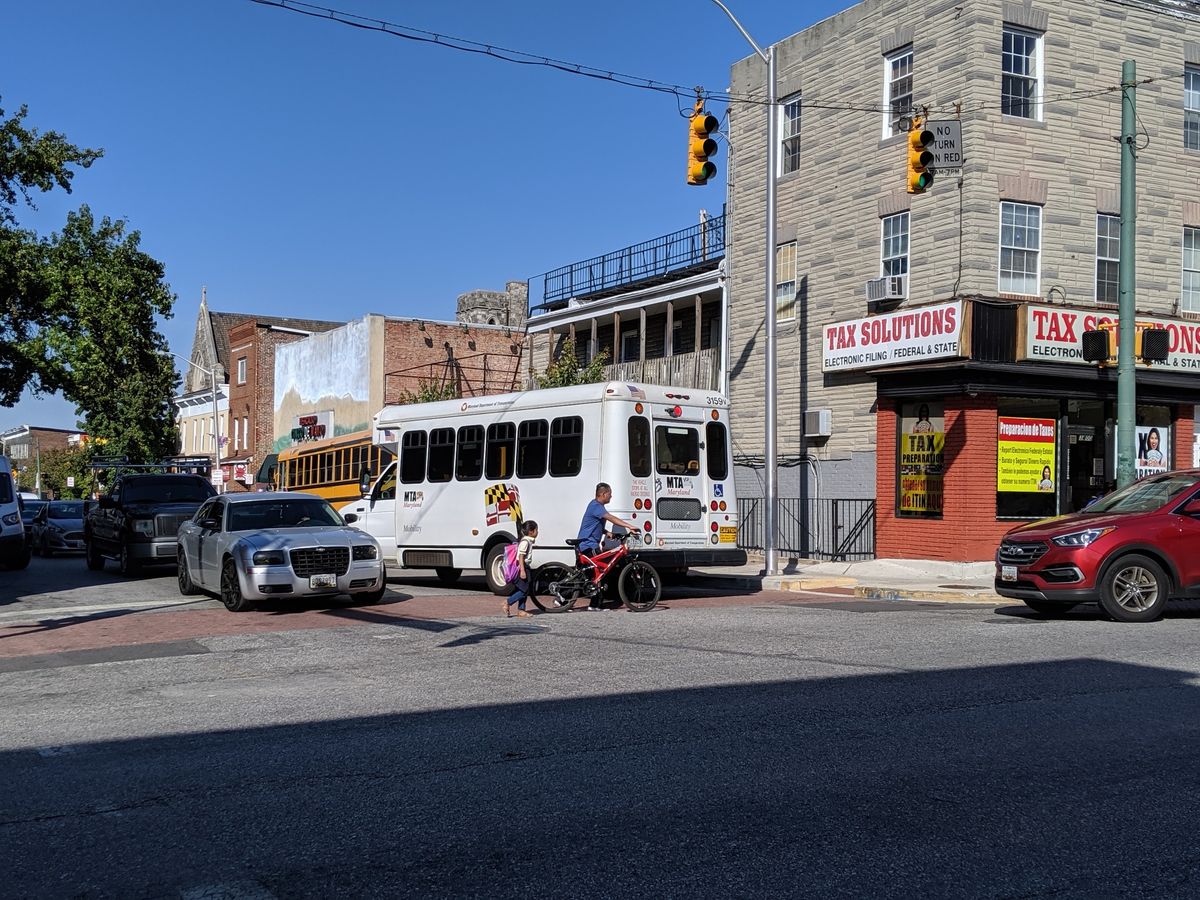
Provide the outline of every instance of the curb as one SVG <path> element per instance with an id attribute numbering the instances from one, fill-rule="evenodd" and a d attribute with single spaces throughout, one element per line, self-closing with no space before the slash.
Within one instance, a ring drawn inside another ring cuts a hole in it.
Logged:
<path id="1" fill-rule="evenodd" d="M 876 600 L 918 600 L 959 603 L 987 604 L 1012 602 L 987 589 L 971 590 L 917 589 L 901 589 L 864 585 L 857 585 L 854 590 L 855 597 Z"/>

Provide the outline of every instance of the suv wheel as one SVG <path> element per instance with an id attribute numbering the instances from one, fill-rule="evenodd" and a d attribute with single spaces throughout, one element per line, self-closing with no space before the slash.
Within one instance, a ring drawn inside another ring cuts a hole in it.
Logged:
<path id="1" fill-rule="evenodd" d="M 1149 557 L 1137 554 L 1131 554 L 1121 557 L 1110 565 L 1102 580 L 1100 594 L 1100 608 L 1116 621 L 1133 623 L 1154 621 L 1162 615 L 1168 598 L 1169 581 L 1159 564 Z"/>
<path id="2" fill-rule="evenodd" d="M 139 563 L 130 553 L 129 547 L 128 543 L 122 543 L 120 550 L 119 561 L 119 571 L 122 576 L 132 577 L 138 574 L 139 567 Z"/>

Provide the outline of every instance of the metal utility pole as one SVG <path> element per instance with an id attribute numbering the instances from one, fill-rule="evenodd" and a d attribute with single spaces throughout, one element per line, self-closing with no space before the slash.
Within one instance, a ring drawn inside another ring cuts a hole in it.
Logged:
<path id="1" fill-rule="evenodd" d="M 765 180 L 766 190 L 765 215 L 765 301 L 764 338 L 765 350 L 764 405 L 765 531 L 764 540 L 765 574 L 772 575 L 778 572 L 777 550 L 778 538 L 777 515 L 777 360 L 775 288 L 776 282 L 776 183 L 778 144 L 776 53 L 773 45 L 764 50 L 759 46 L 721 0 L 713 0 L 730 19 L 767 66 L 766 81 L 767 147 Z"/>
<path id="2" fill-rule="evenodd" d="M 1136 216 L 1136 159 L 1135 155 L 1136 103 L 1136 63 L 1127 59 L 1122 66 L 1121 84 L 1122 98 L 1120 177 L 1120 224 L 1118 324 L 1119 330 L 1117 395 L 1117 456 L 1116 479 L 1118 489 L 1135 481 L 1136 391 L 1135 341 L 1136 321 L 1135 266 Z"/>

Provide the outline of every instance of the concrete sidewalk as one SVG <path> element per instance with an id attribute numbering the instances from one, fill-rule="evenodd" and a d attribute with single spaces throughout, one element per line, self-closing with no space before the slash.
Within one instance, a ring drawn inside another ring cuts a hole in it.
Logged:
<path id="1" fill-rule="evenodd" d="M 834 588 L 852 590 L 855 596 L 871 599 L 907 599 L 986 603 L 1007 602 L 993 591 L 995 565 L 992 561 L 965 563 L 918 560 L 881 559 L 843 562 L 791 559 L 781 559 L 781 575 L 763 576 L 763 560 L 752 558 L 747 566 L 732 568 L 695 568 L 690 571 L 693 576 L 764 590 L 803 591 Z"/>

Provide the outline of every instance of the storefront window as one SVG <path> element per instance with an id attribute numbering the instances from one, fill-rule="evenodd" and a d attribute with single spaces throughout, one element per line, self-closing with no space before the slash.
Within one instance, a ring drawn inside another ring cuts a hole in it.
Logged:
<path id="1" fill-rule="evenodd" d="M 997 489 L 996 512 L 997 518 L 1039 519 L 1058 514 L 1058 421 L 1060 406 L 1057 401 L 1015 400 L 1001 399 L 998 404 L 997 449 Z"/>
<path id="2" fill-rule="evenodd" d="M 899 477 L 898 486 L 897 515 L 901 517 L 941 517 L 943 508 L 944 445 L 944 404 L 940 402 L 903 403 L 900 410 L 900 427 L 898 435 Z"/>

